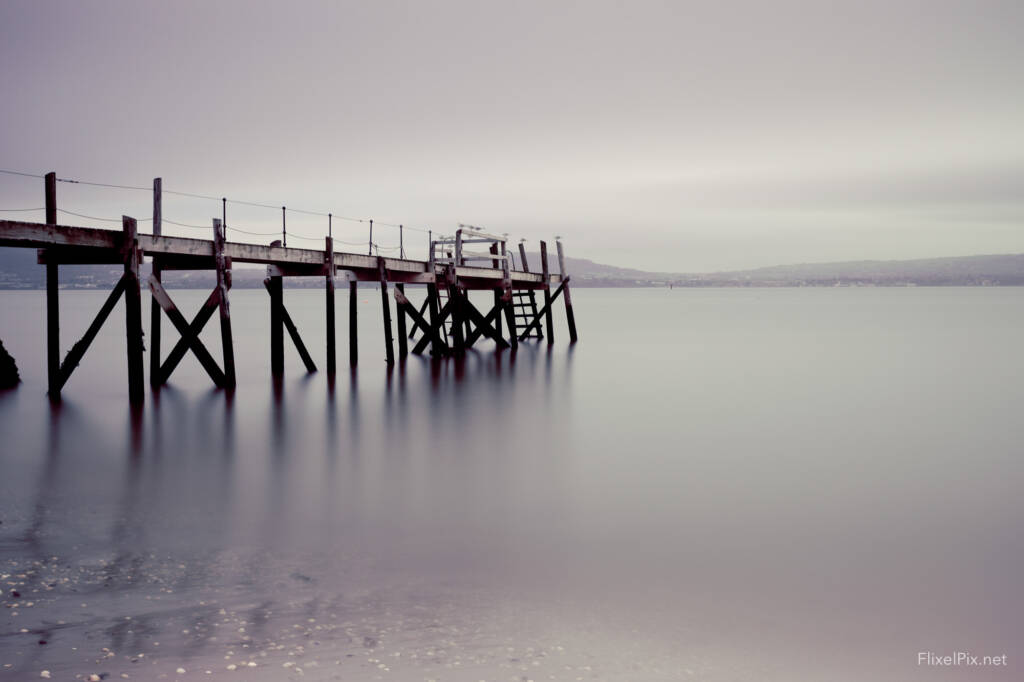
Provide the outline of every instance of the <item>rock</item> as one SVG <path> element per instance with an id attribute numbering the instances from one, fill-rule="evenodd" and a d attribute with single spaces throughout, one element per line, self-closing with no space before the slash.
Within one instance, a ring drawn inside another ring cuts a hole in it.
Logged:
<path id="1" fill-rule="evenodd" d="M 185 674 L 186 672 L 186 670 L 184 668 L 180 667 L 176 669 L 176 673 L 180 675 L 181 674 Z"/>
<path id="2" fill-rule="evenodd" d="M 0 341 L 0 389 L 6 389 L 15 388 L 20 382 L 20 376 L 15 362 L 13 358 L 4 347 L 2 341 Z"/>
<path id="3" fill-rule="evenodd" d="M 45 670 L 41 671 L 40 676 L 41 678 L 50 679 L 51 675 L 50 671 L 48 670 Z"/>

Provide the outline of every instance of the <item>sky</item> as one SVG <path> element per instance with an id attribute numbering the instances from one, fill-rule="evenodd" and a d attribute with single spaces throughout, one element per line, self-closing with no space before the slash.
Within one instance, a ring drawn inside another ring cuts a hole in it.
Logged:
<path id="1" fill-rule="evenodd" d="M 535 243 L 561 236 L 568 255 L 626 267 L 679 272 L 705 272 L 787 263 L 1024 252 L 1024 3 L 1016 1 L 676 2 L 64 2 L 5 0 L 0 6 L 0 90 L 4 95 L 0 143 L 0 168 L 147 188 L 158 175 L 167 189 L 377 220 L 375 239 L 385 249 L 398 244 L 398 230 L 380 223 L 407 224 L 406 244 L 412 256 L 425 254 L 427 235 L 413 228 L 449 233 L 462 221 Z M 151 216 L 148 192 L 60 183 L 59 207 L 94 217 Z M 42 180 L 0 174 L 0 209 L 41 206 Z M 164 215 L 180 223 L 206 225 L 222 208 L 216 201 L 165 195 Z M 280 227 L 280 210 L 231 204 L 228 230 L 273 231 Z M 315 247 L 328 228 L 322 216 L 289 214 L 289 245 Z M 338 219 L 335 237 L 357 251 L 367 240 L 368 224 Z M 197 236 L 197 229 L 165 224 L 165 233 Z M 62 214 L 60 223 L 112 226 Z"/>

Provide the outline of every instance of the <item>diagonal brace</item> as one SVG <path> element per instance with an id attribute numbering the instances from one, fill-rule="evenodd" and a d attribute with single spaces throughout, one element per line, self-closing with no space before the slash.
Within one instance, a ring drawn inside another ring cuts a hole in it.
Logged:
<path id="1" fill-rule="evenodd" d="M 309 374 L 317 372 L 317 368 L 300 335 L 286 308 L 282 304 L 281 309 L 284 324 Z M 269 279 L 264 281 L 265 288 L 272 294 Z"/>
<path id="2" fill-rule="evenodd" d="M 430 342 L 432 338 L 436 339 L 440 339 L 440 330 L 447 318 L 451 315 L 452 309 L 452 302 L 450 298 L 441 309 L 438 314 L 434 324 L 425 328 L 425 334 L 417 343 L 412 352 L 420 355 Z M 442 340 L 443 347 L 447 349 L 449 347 Z"/>
<path id="3" fill-rule="evenodd" d="M 568 277 L 558 286 L 554 293 L 541 309 L 537 312 L 532 321 L 526 327 L 523 332 L 519 337 L 520 341 L 525 340 L 533 327 L 540 329 L 540 320 L 547 312 L 561 294 L 568 281 Z"/>
<path id="4" fill-rule="evenodd" d="M 61 364 L 57 381 L 57 389 L 62 388 L 80 362 L 86 351 L 126 288 L 126 283 L 123 275 L 118 281 L 82 338 L 72 347 Z"/>
<path id="5" fill-rule="evenodd" d="M 217 387 L 226 386 L 225 376 L 213 358 L 199 339 L 199 334 L 205 324 L 209 319 L 219 303 L 219 290 L 215 289 L 197 314 L 191 325 L 187 322 L 159 281 L 150 275 L 149 283 L 152 294 L 181 336 L 167 361 L 160 371 L 159 383 L 164 383 L 183 356 L 186 348 L 191 350 Z"/>
<path id="6" fill-rule="evenodd" d="M 440 326 L 432 328 L 422 315 L 422 310 L 417 312 L 415 308 L 402 292 L 396 289 L 395 296 L 399 309 L 405 311 L 410 317 L 413 323 L 413 327 L 410 337 L 410 339 L 417 329 L 424 329 L 424 337 L 428 343 L 432 341 L 442 354 L 447 354 L 450 350 L 439 334 Z"/>

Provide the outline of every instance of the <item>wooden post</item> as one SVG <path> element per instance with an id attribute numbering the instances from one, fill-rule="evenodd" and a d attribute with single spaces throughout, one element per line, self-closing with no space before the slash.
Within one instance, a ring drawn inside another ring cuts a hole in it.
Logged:
<path id="1" fill-rule="evenodd" d="M 327 350 L 327 371 L 329 376 L 336 375 L 336 337 L 335 314 L 335 272 L 333 242 L 333 238 L 329 235 L 326 239 L 325 261 L 326 267 L 325 273 L 326 281 L 326 328 Z"/>
<path id="2" fill-rule="evenodd" d="M 357 310 L 358 298 L 357 283 L 354 279 L 349 282 L 349 335 L 350 367 L 356 367 L 358 358 Z"/>
<path id="3" fill-rule="evenodd" d="M 465 264 L 462 258 L 462 228 L 460 228 L 456 231 L 455 254 L 455 259 L 454 263 L 457 267 Z"/>
<path id="4" fill-rule="evenodd" d="M 517 349 L 518 345 L 518 338 L 516 325 L 515 310 L 513 303 L 510 263 L 507 255 L 505 242 L 501 242 L 501 247 L 503 282 L 503 290 L 500 300 L 504 305 L 503 305 L 510 336 L 510 344 L 513 350 Z M 496 328 L 499 338 L 501 337 L 500 314 L 496 318 Z"/>
<path id="5" fill-rule="evenodd" d="M 564 293 L 563 295 L 571 342 L 576 342 L 578 338 L 568 282 L 568 275 L 565 263 L 562 243 L 556 239 L 556 245 L 560 271 L 560 277 L 564 285 Z"/>
<path id="6" fill-rule="evenodd" d="M 235 366 L 228 294 L 231 283 L 230 259 L 225 256 L 225 248 L 226 238 L 224 225 L 220 219 L 213 219 L 214 246 L 217 286 L 220 300 L 219 306 L 223 361 L 226 388 L 233 389 L 236 385 Z"/>
<path id="7" fill-rule="evenodd" d="M 449 295 L 449 303 L 452 321 L 451 325 L 453 350 L 458 355 L 463 354 L 465 349 L 464 320 L 464 314 L 462 310 L 462 292 L 459 287 L 455 264 L 446 267 L 446 277 Z"/>
<path id="8" fill-rule="evenodd" d="M 267 286 L 271 301 L 270 319 L 271 327 L 270 331 L 271 337 L 271 366 L 272 374 L 276 376 L 284 375 L 284 331 L 283 308 L 283 278 L 279 275 L 272 275 L 267 278 Z M 282 246 L 281 240 L 276 240 L 271 243 L 271 247 Z"/>
<path id="9" fill-rule="evenodd" d="M 432 283 L 427 285 L 427 299 L 429 315 L 429 323 L 432 329 L 437 325 L 437 319 L 439 315 L 439 309 L 438 304 L 439 298 L 437 285 Z M 436 343 L 431 337 L 431 355 L 436 356 L 440 354 L 441 350 Z M 431 270 L 433 273 L 433 266 Z"/>
<path id="10" fill-rule="evenodd" d="M 546 327 L 548 344 L 552 344 L 554 340 L 553 335 L 553 323 L 551 311 L 551 297 L 549 281 L 549 267 L 546 242 L 542 241 L 540 243 L 542 274 L 544 286 L 545 314 Z"/>
<path id="11" fill-rule="evenodd" d="M 123 215 L 123 243 L 125 287 L 127 357 L 128 363 L 129 397 L 131 403 L 136 405 L 144 403 L 144 353 L 139 274 L 140 251 L 138 247 L 137 226 L 136 219 Z"/>
<path id="12" fill-rule="evenodd" d="M 495 288 L 493 292 L 493 302 L 495 306 L 502 306 L 502 300 L 503 288 Z M 499 315 L 495 320 L 494 327 L 498 335 L 502 336 L 502 327 L 501 316 Z M 492 243 L 489 250 L 493 254 L 498 255 L 498 247 L 497 243 Z M 495 270 L 501 267 L 497 259 L 492 259 L 492 266 Z M 513 332 L 512 336 L 515 336 Z"/>
<path id="13" fill-rule="evenodd" d="M 161 308 L 154 297 L 151 301 L 150 364 L 150 382 L 152 386 L 158 386 L 160 372 L 161 350 Z M 154 237 L 160 237 L 162 233 L 162 178 L 154 178 L 153 183 L 153 199 L 152 228 Z M 159 283 L 162 279 L 160 257 L 152 256 L 152 275 Z"/>
<path id="14" fill-rule="evenodd" d="M 520 242 L 518 246 L 521 259 L 522 268 L 523 272 L 530 272 L 527 259 L 525 245 L 523 242 Z"/>
<path id="15" fill-rule="evenodd" d="M 399 355 L 403 358 L 407 356 L 408 352 L 408 341 L 405 306 L 397 306 L 398 320 L 397 318 L 399 349 Z M 396 295 L 400 293 L 404 297 L 404 283 L 398 283 L 395 285 Z"/>
<path id="16" fill-rule="evenodd" d="M 52 401 L 60 401 L 60 350 L 58 265 L 56 259 L 48 259 L 46 266 L 47 306 L 47 348 L 48 394 Z M 45 220 L 48 225 L 57 225 L 56 189 L 56 176 L 54 171 L 45 175 Z"/>
<path id="17" fill-rule="evenodd" d="M 394 356 L 393 341 L 390 312 L 390 305 L 387 293 L 387 277 L 384 258 L 378 256 L 378 267 L 380 279 L 380 286 L 382 298 L 382 307 L 385 339 L 386 361 L 388 365 L 394 364 Z"/>

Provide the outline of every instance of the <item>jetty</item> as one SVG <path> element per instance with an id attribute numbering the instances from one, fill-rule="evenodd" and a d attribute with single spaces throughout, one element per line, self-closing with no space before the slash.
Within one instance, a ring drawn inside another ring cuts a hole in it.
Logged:
<path id="1" fill-rule="evenodd" d="M 371 282 L 380 286 L 386 363 L 396 363 L 395 340 L 399 359 L 428 351 L 436 357 L 459 356 L 485 336 L 500 349 L 514 349 L 533 338 L 554 342 L 552 308 L 560 296 L 564 302 L 570 342 L 578 341 L 562 242 L 556 239 L 558 274 L 549 271 L 547 244 L 541 240 L 539 272 L 530 269 L 524 244 L 518 243 L 518 264 L 505 237 L 463 224 L 449 236 L 431 237 L 428 261 L 372 254 L 372 222 L 369 254 L 335 250 L 332 236 L 326 236 L 323 249 L 286 247 L 286 234 L 267 245 L 227 241 L 224 218 L 212 218 L 210 240 L 162 235 L 162 179 L 153 180 L 152 232 L 140 233 L 136 218 L 123 215 L 121 231 L 57 224 L 57 176 L 52 172 L 44 175 L 45 223 L 0 220 L 0 246 L 38 249 L 38 262 L 46 267 L 47 355 L 48 396 L 55 401 L 111 312 L 123 297 L 125 308 L 129 400 L 135 405 L 145 402 L 145 352 L 149 352 L 149 383 L 154 389 L 166 383 L 186 353 L 192 352 L 216 386 L 229 390 L 235 388 L 236 376 L 229 296 L 234 262 L 266 264 L 270 328 L 270 366 L 272 376 L 283 375 L 286 332 L 310 373 L 318 367 L 286 308 L 283 281 L 287 277 L 320 277 L 325 281 L 326 371 L 332 376 L 336 371 L 335 284 L 349 284 L 348 350 L 351 367 L 358 363 L 357 282 Z M 124 271 L 86 331 L 61 359 L 58 267 L 70 264 L 123 264 Z M 211 270 L 216 272 L 216 284 L 191 321 L 186 318 L 162 284 L 162 272 L 172 270 Z M 149 257 L 153 268 L 147 284 L 153 302 L 146 349 L 141 302 L 140 263 Z M 219 365 L 200 339 L 200 333 L 216 312 L 219 318 L 223 361 Z M 162 355 L 162 316 L 166 316 L 177 335 L 169 354 Z M 493 291 L 491 306 L 478 309 L 468 295 L 471 290 Z M 425 286 L 426 296 L 418 307 L 406 297 L 406 286 Z M 393 294 L 398 330 L 393 329 L 390 288 Z"/>

